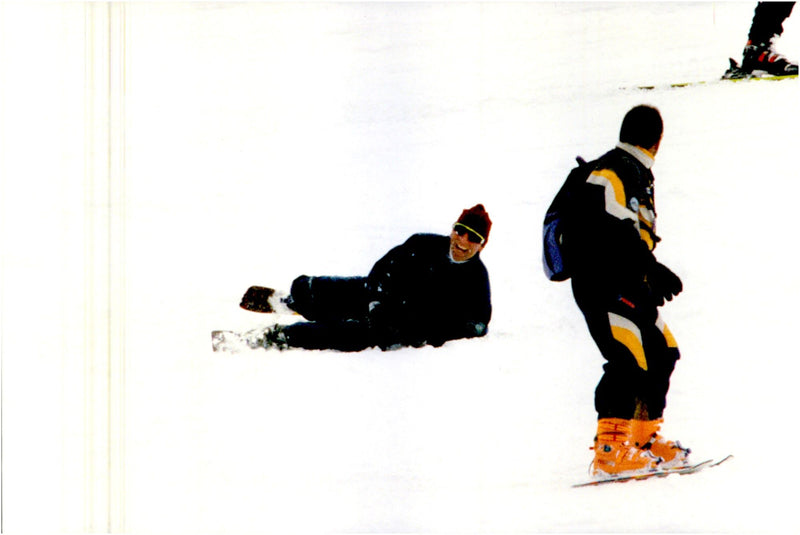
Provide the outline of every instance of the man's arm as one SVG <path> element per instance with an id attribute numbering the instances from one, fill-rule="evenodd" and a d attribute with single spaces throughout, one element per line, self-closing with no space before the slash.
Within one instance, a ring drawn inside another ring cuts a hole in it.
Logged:
<path id="1" fill-rule="evenodd" d="M 436 318 L 432 318 L 428 324 L 427 343 L 439 347 L 447 341 L 465 338 L 483 337 L 487 334 L 492 311 L 489 281 L 485 268 L 481 270 L 465 284 L 469 286 L 463 289 L 465 299 L 449 303 L 449 311 L 447 307 L 448 303 L 445 303 L 445 311 Z"/>
<path id="2" fill-rule="evenodd" d="M 416 335 L 417 329 L 413 327 L 414 319 L 408 300 L 410 285 L 409 277 L 416 254 L 417 235 L 414 235 L 400 245 L 393 248 L 375 263 L 367 278 L 367 288 L 370 301 L 368 315 L 369 323 L 378 345 L 383 349 L 396 345 L 420 346 L 425 344 L 425 340 Z"/>

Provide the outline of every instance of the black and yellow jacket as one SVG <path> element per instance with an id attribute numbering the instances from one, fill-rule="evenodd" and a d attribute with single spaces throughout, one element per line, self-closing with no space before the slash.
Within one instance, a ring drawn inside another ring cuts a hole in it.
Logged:
<path id="1" fill-rule="evenodd" d="M 656 234 L 656 216 L 652 167 L 653 157 L 647 150 L 620 142 L 615 148 L 598 159 L 586 182 L 576 191 L 574 211 L 569 231 L 571 244 L 570 253 L 574 265 L 573 284 L 590 285 L 597 291 L 608 293 L 610 297 L 643 291 L 647 272 L 655 262 L 653 250 L 660 239 Z"/>

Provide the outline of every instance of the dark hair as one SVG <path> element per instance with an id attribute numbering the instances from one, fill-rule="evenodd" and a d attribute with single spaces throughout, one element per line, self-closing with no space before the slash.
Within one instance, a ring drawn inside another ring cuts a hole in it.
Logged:
<path id="1" fill-rule="evenodd" d="M 620 131 L 619 139 L 622 142 L 645 148 L 649 148 L 655 145 L 661 138 L 663 131 L 663 124 L 661 116 L 658 110 L 652 106 L 640 105 L 631 109 L 624 117 Z"/>

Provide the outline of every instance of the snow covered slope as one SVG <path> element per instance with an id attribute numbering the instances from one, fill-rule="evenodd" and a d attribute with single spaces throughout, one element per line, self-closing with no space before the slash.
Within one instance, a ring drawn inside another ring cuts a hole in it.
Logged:
<path id="1" fill-rule="evenodd" d="M 791 448 L 796 441 L 796 304 L 800 298 L 793 205 L 800 192 L 795 162 L 800 106 L 798 82 L 740 83 L 640 93 L 620 87 L 717 78 L 742 50 L 755 3 L 443 3 L 252 4 L 132 3 L 126 7 L 124 239 L 124 346 L 121 477 L 110 481 L 121 494 L 121 524 L 135 533 L 352 532 L 782 532 L 796 523 L 786 481 L 800 476 Z M 656 105 L 665 118 L 665 137 L 655 165 L 660 243 L 656 255 L 682 277 L 685 291 L 662 311 L 682 350 L 665 413 L 665 433 L 692 447 L 696 459 L 736 455 L 727 465 L 695 475 L 588 489 L 569 488 L 586 477 L 594 431 L 593 391 L 603 365 L 566 285 L 549 283 L 540 270 L 541 218 L 577 154 L 592 159 L 614 145 L 623 113 L 640 102 Z M 251 283 L 286 288 L 297 274 L 364 275 L 378 257 L 416 231 L 446 233 L 461 208 L 484 202 L 495 224 L 483 256 L 490 273 L 495 311 L 488 337 L 431 348 L 356 353 L 288 351 L 230 355 L 211 353 L 210 330 L 251 327 L 269 318 L 237 309 L 240 296 Z M 73 519 L 66 496 L 73 484 L 69 423 L 83 405 L 72 362 L 57 353 L 76 336 L 69 291 L 49 311 L 17 313 L 37 290 L 17 287 L 19 276 L 43 281 L 84 244 L 81 232 L 62 231 L 47 266 L 36 263 L 43 253 L 23 239 L 3 267 L 4 466 L 36 464 L 23 445 L 47 439 L 61 455 L 46 475 L 57 482 L 43 499 L 17 469 L 4 476 L 4 495 L 19 507 L 3 510 L 7 528 L 56 530 Z M 4 178 L 4 240 L 16 235 L 15 216 L 38 217 L 43 225 L 82 220 L 82 197 L 69 197 L 68 179 L 44 175 L 46 204 L 33 202 L 31 191 Z M 778 47 L 793 59 L 800 58 L 800 22 L 790 17 Z M 44 322 L 52 324 L 50 346 L 32 362 L 24 354 Z M 32 432 L 20 415 L 30 403 L 53 429 Z M 18 385 L 36 379 L 41 365 L 53 367 L 37 397 Z M 60 271 L 60 286 L 88 282 Z"/>

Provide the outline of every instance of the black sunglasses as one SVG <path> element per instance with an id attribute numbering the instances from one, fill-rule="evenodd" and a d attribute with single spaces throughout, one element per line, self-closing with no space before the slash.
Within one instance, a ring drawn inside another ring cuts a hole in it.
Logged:
<path id="1" fill-rule="evenodd" d="M 462 236 L 466 233 L 468 241 L 475 244 L 483 244 L 485 240 L 483 237 L 472 229 L 466 226 L 461 223 L 455 223 L 453 227 L 454 233 L 455 231 L 457 235 Z"/>

